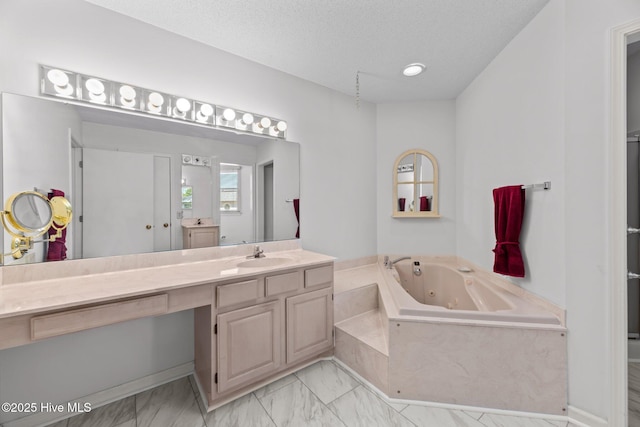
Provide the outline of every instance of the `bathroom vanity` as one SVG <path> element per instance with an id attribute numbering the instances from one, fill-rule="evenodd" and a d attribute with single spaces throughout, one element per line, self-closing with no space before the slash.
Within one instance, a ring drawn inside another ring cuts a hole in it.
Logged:
<path id="1" fill-rule="evenodd" d="M 215 225 L 197 225 L 199 224 L 187 225 L 182 224 L 183 236 L 183 249 L 190 249 L 207 247 L 218 246 L 219 242 L 219 226 Z"/>
<path id="2" fill-rule="evenodd" d="M 86 273 L 87 260 L 71 261 L 63 265 L 40 265 L 37 272 L 32 265 L 23 279 L 5 277 L 0 288 L 0 349 L 19 346 L 39 340 L 129 320 L 193 309 L 195 318 L 195 372 L 202 396 L 210 410 L 319 359 L 333 354 L 333 258 L 300 249 L 269 252 L 265 258 L 249 258 L 245 255 L 252 247 L 248 246 L 238 248 L 208 248 L 181 253 L 184 259 L 172 264 L 163 264 L 162 254 L 148 254 L 125 257 L 113 261 L 133 262 L 139 266 Z M 38 277 L 45 269 L 49 270 L 47 280 Z M 145 259 L 153 265 L 139 269 Z M 210 254 L 217 255 L 216 259 L 204 258 Z M 20 267 L 14 266 L 10 272 L 17 272 Z M 180 253 L 165 256 L 178 257 Z"/>

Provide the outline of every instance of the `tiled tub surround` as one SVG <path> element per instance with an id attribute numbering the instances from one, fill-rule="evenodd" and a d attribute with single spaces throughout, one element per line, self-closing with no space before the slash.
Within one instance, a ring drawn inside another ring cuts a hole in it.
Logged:
<path id="1" fill-rule="evenodd" d="M 179 252 L 88 260 L 33 266 L 34 270 L 13 271 L 17 266 L 4 269 L 4 279 L 12 278 L 0 287 L 0 349 L 27 344 L 36 340 L 143 317 L 194 309 L 195 368 L 200 388 L 210 410 L 318 360 L 333 355 L 332 325 L 333 258 L 300 249 L 297 242 L 260 244 L 266 256 L 263 260 L 277 259 L 275 265 L 251 265 L 255 260 L 246 260 L 253 250 L 253 245 L 229 248 L 207 248 Z"/>
<path id="2" fill-rule="evenodd" d="M 563 310 L 521 289 L 503 278 L 456 257 L 418 257 L 422 265 L 435 264 L 455 269 L 460 266 L 470 267 L 473 272 L 463 274 L 463 278 L 482 282 L 511 304 L 510 309 L 493 312 L 450 310 L 423 305 L 412 299 L 396 280 L 397 274 L 380 263 L 336 272 L 334 314 L 336 321 L 336 340 L 335 357 L 359 374 L 391 398 L 558 415 L 566 415 L 566 333 Z"/>

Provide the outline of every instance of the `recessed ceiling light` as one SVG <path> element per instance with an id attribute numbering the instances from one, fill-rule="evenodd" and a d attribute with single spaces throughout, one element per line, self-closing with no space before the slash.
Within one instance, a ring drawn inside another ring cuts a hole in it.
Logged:
<path id="1" fill-rule="evenodd" d="M 424 64 L 418 63 L 413 63 L 404 67 L 403 72 L 404 75 L 409 77 L 416 76 L 423 72 L 426 68 Z"/>

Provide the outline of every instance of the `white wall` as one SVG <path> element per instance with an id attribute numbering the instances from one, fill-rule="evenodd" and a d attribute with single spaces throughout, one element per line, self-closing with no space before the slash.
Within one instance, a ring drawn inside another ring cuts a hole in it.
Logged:
<path id="1" fill-rule="evenodd" d="M 377 109 L 377 124 L 376 128 L 377 150 L 377 216 L 378 254 L 455 254 L 455 194 L 456 190 L 455 179 L 455 102 L 451 100 L 402 103 L 378 104 Z M 393 198 L 393 168 L 397 157 L 405 151 L 413 148 L 424 149 L 434 155 L 438 162 L 439 172 L 439 209 L 441 218 L 392 218 L 392 208 L 396 202 Z M 368 214 L 363 208 L 362 215 Z"/>
<path id="2" fill-rule="evenodd" d="M 565 306 L 564 235 L 564 159 L 563 138 L 564 96 L 563 92 L 564 70 L 564 47 L 563 2 L 551 2 L 501 53 L 466 89 L 457 99 L 457 136 L 456 157 L 458 190 L 457 195 L 457 250 L 459 255 L 492 270 L 494 257 L 492 250 L 495 246 L 493 188 L 509 185 L 528 184 L 552 181 L 551 191 L 535 190 L 526 192 L 525 215 L 520 240 L 525 263 L 526 278 L 514 281 L 526 289 L 550 300 L 561 306 Z"/>
<path id="3" fill-rule="evenodd" d="M 70 202 L 74 202 L 74 196 L 71 190 L 71 157 L 70 134 L 77 140 L 82 140 L 81 120 L 73 109 L 61 105 L 56 108 L 22 97 L 3 95 L 3 124 L 2 128 L 3 154 L 7 159 L 22 159 L 14 161 L 7 161 L 3 172 L 2 189 L 5 199 L 16 192 L 33 191 L 34 187 L 49 192 L 52 188 L 64 191 Z M 36 244 L 25 257 L 33 257 L 41 263 L 46 257 L 43 244 Z M 73 232 L 70 228 L 66 238 L 67 255 L 70 259 L 73 252 Z M 11 240 L 5 232 L 4 237 L 4 253 L 9 253 Z M 30 117 L 20 113 L 27 112 L 42 119 L 35 126 Z M 7 265 L 15 262 L 8 256 Z M 28 167 L 30 173 L 25 173 L 23 167 Z M 49 142 L 44 146 L 41 142 L 45 140 Z"/>
<path id="4" fill-rule="evenodd" d="M 569 405 L 604 418 L 608 418 L 610 389 L 608 374 L 611 361 L 609 352 L 607 290 L 609 241 L 606 233 L 610 195 L 607 190 L 608 175 L 607 146 L 610 53 L 609 34 L 611 28 L 640 16 L 640 3 L 628 0 L 594 1 L 565 0 L 550 2 L 457 99 L 458 236 L 457 247 L 459 254 L 487 266 L 491 264 L 492 227 L 486 223 L 492 218 L 490 189 L 500 185 L 552 180 L 552 189 L 548 192 L 528 194 L 528 222 L 523 231 L 523 246 L 531 279 L 517 282 L 524 287 L 567 308 L 569 363 Z"/>
<path id="5" fill-rule="evenodd" d="M 376 204 L 375 153 L 375 106 L 362 101 L 358 110 L 351 97 L 122 16 L 79 0 L 5 0 L 0 3 L 0 91 L 36 96 L 38 92 L 38 64 L 42 63 L 105 77 L 167 92 L 284 118 L 289 124 L 288 139 L 301 142 L 301 197 L 304 201 L 301 228 L 304 232 L 302 242 L 305 248 L 347 259 L 376 254 L 375 214 Z M 50 339 L 46 352 L 41 352 L 41 347 L 30 345 L 11 350 L 12 357 L 8 361 L 7 350 L 0 352 L 3 400 L 20 401 L 20 390 L 28 384 L 39 384 L 38 400 L 57 401 L 78 397 L 116 385 L 125 380 L 113 375 L 125 363 L 111 356 L 117 354 L 143 358 L 150 354 L 150 347 L 143 333 L 134 332 L 143 322 L 131 322 L 129 327 L 110 327 L 89 333 L 105 352 L 96 354 L 86 340 L 74 342 L 72 347 L 66 339 Z M 178 353 L 192 346 L 192 319 L 188 311 L 173 317 L 170 323 L 173 357 L 161 360 L 148 360 L 144 370 L 138 364 L 127 370 L 127 379 L 134 379 L 192 359 L 192 354 Z M 26 359 L 35 364 L 49 365 L 52 358 L 61 364 L 68 359 L 67 369 L 54 371 L 46 385 L 40 385 L 37 376 L 30 373 L 18 378 L 8 374 Z M 92 354 L 93 364 L 74 366 L 75 357 L 82 354 Z M 155 330 L 162 325 L 155 318 L 143 321 Z M 343 170 L 344 174 L 335 174 L 332 170 Z"/>
<path id="6" fill-rule="evenodd" d="M 608 206 L 611 196 L 607 190 L 610 173 L 608 160 L 608 137 L 610 86 L 609 80 L 610 58 L 609 36 L 611 28 L 640 17 L 640 3 L 632 0 L 588 1 L 566 0 L 566 12 L 565 121 L 566 225 L 566 253 L 567 303 L 569 335 L 569 372 L 570 404 L 605 417 L 609 410 L 609 388 L 608 369 L 612 362 L 608 348 L 609 315 L 607 305 L 610 243 L 607 234 Z M 593 204 L 594 195 L 601 203 Z"/>

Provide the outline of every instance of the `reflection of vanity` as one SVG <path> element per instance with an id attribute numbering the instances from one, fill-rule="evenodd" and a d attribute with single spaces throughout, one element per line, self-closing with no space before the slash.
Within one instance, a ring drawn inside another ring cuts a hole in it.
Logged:
<path id="1" fill-rule="evenodd" d="M 210 219 L 186 219 L 182 221 L 183 239 L 183 249 L 190 249 L 207 247 L 218 246 L 219 244 L 219 226 L 212 223 Z"/>

